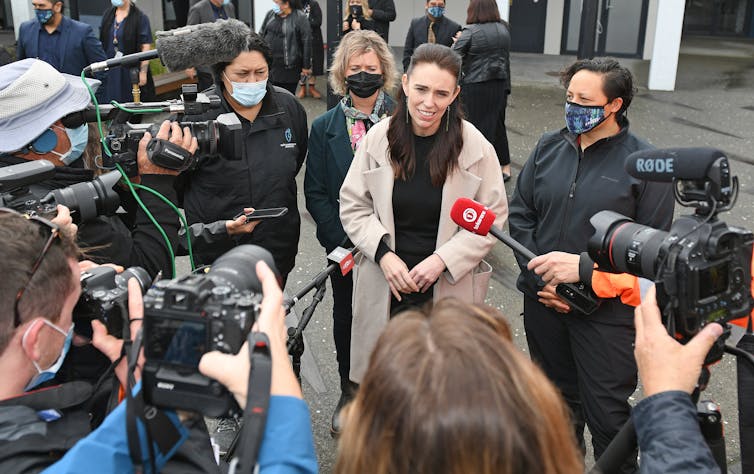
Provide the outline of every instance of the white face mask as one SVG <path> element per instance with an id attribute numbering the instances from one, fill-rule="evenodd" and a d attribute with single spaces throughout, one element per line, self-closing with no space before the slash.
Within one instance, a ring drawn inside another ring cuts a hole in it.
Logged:
<path id="1" fill-rule="evenodd" d="M 225 74 L 225 77 L 230 83 L 233 89 L 231 95 L 241 106 L 250 107 L 259 104 L 265 96 L 266 94 L 267 79 L 260 81 L 248 83 L 242 82 L 233 82 Z"/>
<path id="2" fill-rule="evenodd" d="M 69 139 L 71 146 L 68 152 L 61 155 L 53 150 L 50 152 L 60 157 L 61 163 L 62 161 L 65 165 L 69 165 L 79 159 L 82 155 L 88 143 L 88 126 L 86 123 L 74 129 L 66 128 L 64 129 Z M 53 125 L 55 128 L 63 129 L 59 126 Z"/>
<path id="3" fill-rule="evenodd" d="M 74 324 L 72 322 L 70 329 L 66 332 L 48 320 L 43 318 L 42 322 L 65 336 L 65 341 L 60 354 L 56 361 L 48 368 L 44 370 L 40 368 L 36 361 L 32 360 L 33 365 L 38 372 L 26 386 L 24 390 L 26 392 L 47 381 L 54 377 L 62 365 L 70 347 L 73 335 Z M 33 325 L 30 325 L 27 329 L 22 338 L 22 344 L 24 344 L 29 331 Z"/>

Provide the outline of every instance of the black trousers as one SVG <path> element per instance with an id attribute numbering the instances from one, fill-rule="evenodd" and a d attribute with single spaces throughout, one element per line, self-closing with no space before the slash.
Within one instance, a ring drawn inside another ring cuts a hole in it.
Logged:
<path id="1" fill-rule="evenodd" d="M 510 155 L 505 122 L 508 95 L 505 89 L 505 80 L 495 80 L 485 82 L 464 84 L 461 89 L 461 97 L 466 119 L 476 127 L 494 147 L 501 166 L 510 164 Z"/>
<path id="2" fill-rule="evenodd" d="M 337 270 L 330 274 L 330 278 L 333 294 L 333 334 L 336 350 L 336 356 L 338 364 L 338 369 L 342 390 L 346 391 L 349 384 L 350 360 L 351 331 L 352 327 L 352 302 L 353 284 L 352 273 L 348 273 L 345 277 Z"/>
<path id="3" fill-rule="evenodd" d="M 637 369 L 633 353 L 633 344 L 635 337 L 632 308 L 625 306 L 615 299 L 605 301 L 596 312 L 588 316 L 571 313 L 564 315 L 546 307 L 529 296 L 524 296 L 524 325 L 531 355 L 561 392 L 571 411 L 576 438 L 583 450 L 583 430 L 585 422 L 591 432 L 595 458 L 599 458 L 617 432 L 629 420 L 631 408 L 627 400 L 637 386 Z M 622 472 L 637 472 L 636 455 L 622 466 Z"/>

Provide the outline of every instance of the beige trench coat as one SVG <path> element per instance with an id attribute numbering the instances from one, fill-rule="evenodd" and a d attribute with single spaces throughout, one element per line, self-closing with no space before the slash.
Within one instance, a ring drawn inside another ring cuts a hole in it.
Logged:
<path id="1" fill-rule="evenodd" d="M 379 243 L 383 237 L 390 248 L 394 248 L 395 239 L 392 199 L 394 177 L 390 162 L 387 135 L 389 118 L 373 126 L 358 149 L 340 192 L 340 215 L 343 226 L 350 239 L 362 252 L 357 256 L 354 270 L 353 315 L 350 379 L 361 383 L 373 347 L 389 319 L 390 289 L 381 269 L 373 260 Z M 485 294 L 474 295 L 473 274 L 496 241 L 492 236 L 479 236 L 459 228 L 450 218 L 451 208 L 458 198 L 465 197 L 474 199 L 488 206 L 496 215 L 495 225 L 501 229 L 508 215 L 508 206 L 500 168 L 494 148 L 474 126 L 464 120 L 463 127 L 464 145 L 459 156 L 459 167 L 446 180 L 443 186 L 441 212 L 435 252 L 447 266 L 434 290 L 434 301 L 453 294 L 471 302 L 475 299 L 483 299 Z"/>

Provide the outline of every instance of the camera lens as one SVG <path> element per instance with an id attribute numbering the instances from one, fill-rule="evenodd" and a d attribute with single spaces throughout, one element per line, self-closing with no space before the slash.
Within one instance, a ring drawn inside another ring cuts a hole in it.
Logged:
<path id="1" fill-rule="evenodd" d="M 217 127 L 214 121 L 210 120 L 211 121 L 197 122 L 191 122 L 183 123 L 182 126 L 189 127 L 192 134 L 197 140 L 199 147 L 198 154 L 204 155 L 217 153 L 218 138 Z"/>
<path id="2" fill-rule="evenodd" d="M 621 273 L 628 273 L 652 280 L 656 277 L 656 265 L 660 260 L 660 254 L 669 233 L 639 224 L 624 216 L 611 211 L 601 211 L 593 216 L 589 221 L 596 230 L 588 242 L 588 251 L 591 258 L 597 263 L 599 267 Z"/>
<path id="3" fill-rule="evenodd" d="M 90 182 L 78 183 L 68 187 L 51 191 L 42 201 L 64 205 L 72 211 L 78 211 L 79 216 L 77 220 L 81 222 L 86 222 L 100 215 L 113 215 L 121 203 L 119 196 L 113 188 L 121 176 L 119 171 L 112 171 L 101 176 Z"/>
<path id="4" fill-rule="evenodd" d="M 262 260 L 271 268 L 278 278 L 280 284 L 280 278 L 271 253 L 261 247 L 253 245 L 241 245 L 225 253 L 214 262 L 208 275 L 215 281 L 228 285 L 238 290 L 250 290 L 261 294 L 262 288 L 256 274 L 256 265 L 258 261 Z"/>
<path id="5" fill-rule="evenodd" d="M 117 287 L 124 289 L 128 289 L 128 282 L 131 278 L 135 278 L 139 284 L 139 285 L 143 295 L 150 286 L 151 286 L 152 280 L 148 272 L 143 267 L 131 267 L 126 269 L 121 273 L 116 275 L 114 279 Z"/>

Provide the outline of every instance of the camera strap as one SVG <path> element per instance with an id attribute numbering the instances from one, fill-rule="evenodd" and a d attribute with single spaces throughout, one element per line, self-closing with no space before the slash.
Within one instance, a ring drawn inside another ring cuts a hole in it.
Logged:
<path id="1" fill-rule="evenodd" d="M 272 363 L 268 337 L 265 333 L 257 332 L 250 332 L 247 340 L 249 344 L 250 370 L 246 406 L 244 412 L 244 422 L 241 435 L 240 455 L 237 459 L 241 466 L 241 472 L 252 472 L 256 464 L 259 451 L 264 434 L 270 399 L 270 395 L 272 368 Z"/>

